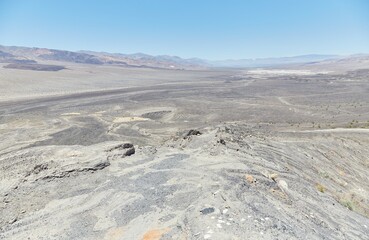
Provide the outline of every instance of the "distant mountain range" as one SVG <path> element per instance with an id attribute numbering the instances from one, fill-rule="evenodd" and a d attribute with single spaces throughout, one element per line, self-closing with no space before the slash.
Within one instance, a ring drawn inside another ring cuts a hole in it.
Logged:
<path id="1" fill-rule="evenodd" d="M 293 64 L 310 63 L 333 59 L 337 59 L 341 56 L 335 55 L 323 55 L 314 54 L 310 55 L 306 55 L 290 57 L 270 58 L 243 59 L 237 60 L 232 60 L 212 61 L 208 63 L 212 65 L 218 67 L 233 67 L 231 68 L 240 67 L 238 68 L 247 67 L 266 67 L 271 66 L 288 65 Z"/>
<path id="2" fill-rule="evenodd" d="M 51 60 L 54 64 L 76 63 L 102 65 L 115 65 L 129 67 L 145 67 L 154 68 L 177 69 L 198 69 L 207 67 L 206 62 L 198 59 L 183 59 L 179 57 L 162 55 L 163 56 L 153 56 L 141 53 L 133 54 L 109 53 L 102 52 L 82 51 L 74 52 L 70 51 L 40 48 L 16 47 L 13 46 L 9 47 L 0 45 L 0 62 L 4 63 L 21 64 L 41 64 L 45 63 L 49 64 Z"/>
<path id="3" fill-rule="evenodd" d="M 291 57 L 249 59 L 212 61 L 196 58 L 185 59 L 175 56 L 164 55 L 154 56 L 141 53 L 132 54 L 112 53 L 88 51 L 80 51 L 76 52 L 42 48 L 36 48 L 8 46 L 0 46 L 0 63 L 6 63 L 24 66 L 31 64 L 50 64 L 51 61 L 54 64 L 78 63 L 100 65 L 113 65 L 129 67 L 144 67 L 153 68 L 176 69 L 200 69 L 216 67 L 233 68 L 265 67 L 300 64 L 314 64 L 326 61 L 344 61 L 345 58 L 337 55 L 320 55 L 316 54 Z M 358 55 L 355 57 L 368 57 L 368 55 Z"/>

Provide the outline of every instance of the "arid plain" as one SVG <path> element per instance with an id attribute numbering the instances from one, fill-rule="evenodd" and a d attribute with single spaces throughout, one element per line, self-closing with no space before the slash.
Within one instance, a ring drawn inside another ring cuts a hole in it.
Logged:
<path id="1" fill-rule="evenodd" d="M 0 67 L 0 239 L 277 239 L 369 239 L 369 67 L 368 62 L 346 60 L 261 69 L 231 69 L 209 68 L 191 70 L 64 63 L 65 69 L 58 71 L 35 71 Z"/>

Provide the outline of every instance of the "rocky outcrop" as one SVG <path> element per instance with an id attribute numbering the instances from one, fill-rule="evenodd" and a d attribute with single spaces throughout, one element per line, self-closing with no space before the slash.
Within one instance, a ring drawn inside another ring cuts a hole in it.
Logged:
<path id="1" fill-rule="evenodd" d="M 44 179 L 63 178 L 79 172 L 96 171 L 101 170 L 110 165 L 110 161 L 119 158 L 123 158 L 131 155 L 135 153 L 135 149 L 132 143 L 107 142 L 88 146 L 80 146 L 76 145 L 70 146 L 56 146 L 34 147 L 22 150 L 15 153 L 2 155 L 0 158 L 0 169 L 6 172 L 0 181 L 3 181 L 2 185 L 5 189 L 6 182 L 13 182 L 36 181 Z M 5 194 L 5 191 L 0 194 Z"/>

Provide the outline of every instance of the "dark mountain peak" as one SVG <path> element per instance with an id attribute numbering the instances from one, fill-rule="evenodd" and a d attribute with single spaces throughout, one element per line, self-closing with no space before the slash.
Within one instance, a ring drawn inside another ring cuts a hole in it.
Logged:
<path id="1" fill-rule="evenodd" d="M 59 50 L 50 49 L 49 51 L 48 49 L 48 53 L 42 54 L 37 57 L 47 60 L 61 61 L 70 62 L 80 63 L 95 64 L 103 64 L 103 61 L 102 61 L 96 56 L 84 53 L 73 52 L 69 51 Z"/>

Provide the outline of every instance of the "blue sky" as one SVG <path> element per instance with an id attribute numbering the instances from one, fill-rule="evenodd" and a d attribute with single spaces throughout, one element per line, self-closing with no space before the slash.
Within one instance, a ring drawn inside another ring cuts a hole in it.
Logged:
<path id="1" fill-rule="evenodd" d="M 365 0 L 222 0 L 125 0 L 118 1 L 108 0 L 0 0 L 0 44 L 7 45 L 42 47 L 71 50 L 90 50 L 127 53 L 141 52 L 156 55 L 164 54 L 212 59 L 232 59 L 289 56 L 308 54 L 342 54 L 369 53 L 369 1 Z"/>

